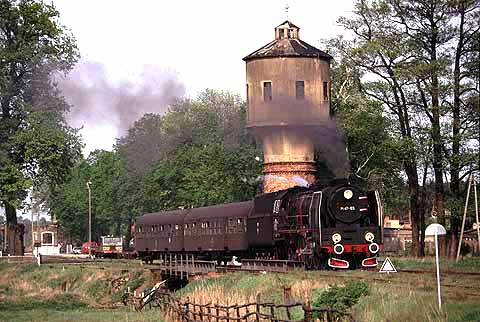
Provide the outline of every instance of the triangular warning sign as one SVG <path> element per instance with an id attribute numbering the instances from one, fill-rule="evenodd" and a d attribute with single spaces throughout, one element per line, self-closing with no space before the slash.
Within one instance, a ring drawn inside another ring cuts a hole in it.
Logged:
<path id="1" fill-rule="evenodd" d="M 390 259 L 387 257 L 386 257 L 379 271 L 380 273 L 384 273 L 397 272 L 397 271 L 394 266 Z"/>

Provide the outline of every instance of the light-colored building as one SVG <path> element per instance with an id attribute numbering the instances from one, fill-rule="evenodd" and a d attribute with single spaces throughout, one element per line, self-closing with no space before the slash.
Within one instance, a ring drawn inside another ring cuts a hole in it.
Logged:
<path id="1" fill-rule="evenodd" d="M 317 140 L 325 134 L 326 136 L 336 129 L 335 123 L 330 119 L 330 63 L 332 56 L 308 44 L 300 39 L 300 28 L 289 21 L 285 21 L 275 28 L 275 39 L 266 45 L 243 58 L 246 63 L 247 126 L 262 144 L 264 155 L 263 165 L 264 181 L 264 192 L 270 192 L 308 183 L 314 183 L 316 170 L 314 161 Z M 331 145 L 331 140 L 325 139 L 325 146 Z"/>
<path id="2" fill-rule="evenodd" d="M 34 248 L 33 252 L 35 255 L 39 253 L 43 255 L 53 255 L 60 254 L 63 245 L 62 244 L 61 237 L 59 231 L 59 224 L 55 223 L 44 225 L 34 226 L 33 237 L 35 247 Z"/>

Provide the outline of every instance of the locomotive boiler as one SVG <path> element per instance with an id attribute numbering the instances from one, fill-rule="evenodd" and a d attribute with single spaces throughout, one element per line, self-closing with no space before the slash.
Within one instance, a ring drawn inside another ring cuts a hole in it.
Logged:
<path id="1" fill-rule="evenodd" d="M 252 201 L 241 202 L 204 207 L 145 214 L 136 221 L 135 249 L 141 258 L 159 258 L 161 254 L 169 253 L 178 254 L 193 254 L 197 256 L 222 262 L 231 257 L 254 259 L 278 259 L 302 261 L 307 269 L 330 268 L 346 269 L 377 266 L 377 256 L 382 244 L 383 215 L 379 194 L 375 191 L 364 191 L 351 183 L 346 179 L 337 179 L 325 185 L 314 185 L 310 187 L 296 187 L 259 195 Z"/>

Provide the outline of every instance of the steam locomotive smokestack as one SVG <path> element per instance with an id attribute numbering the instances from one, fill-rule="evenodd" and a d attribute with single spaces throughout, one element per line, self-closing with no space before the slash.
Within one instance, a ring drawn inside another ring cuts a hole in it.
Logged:
<path id="1" fill-rule="evenodd" d="M 261 141 L 264 149 L 264 192 L 270 192 L 314 182 L 316 173 L 315 160 L 315 151 L 321 156 L 336 176 L 344 176 L 348 171 L 348 163 L 342 137 L 334 121 L 330 116 L 330 62 L 333 57 L 299 39 L 299 28 L 289 21 L 285 21 L 275 28 L 275 40 L 242 59 L 246 61 L 247 95 L 248 112 L 247 117 L 247 127 L 253 131 L 257 139 Z M 278 181 L 278 177 L 285 178 Z"/>

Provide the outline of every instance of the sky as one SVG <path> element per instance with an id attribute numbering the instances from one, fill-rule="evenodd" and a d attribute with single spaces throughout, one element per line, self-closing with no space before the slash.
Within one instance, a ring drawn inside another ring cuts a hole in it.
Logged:
<path id="1" fill-rule="evenodd" d="M 131 118 L 137 119 L 145 112 L 163 112 L 174 97 L 193 97 L 206 88 L 227 90 L 245 96 L 245 62 L 241 59 L 274 39 L 274 27 L 287 20 L 286 1 L 250 1 L 206 1 L 102 0 L 53 0 L 54 4 L 60 13 L 60 21 L 75 35 L 81 56 L 79 64 L 62 86 L 68 101 L 74 105 L 70 117 L 71 125 L 84 128 L 80 131 L 86 145 L 84 155 L 95 149 L 111 149 L 116 137 L 123 135 Z M 341 16 L 350 15 L 353 8 L 353 0 L 288 1 L 288 19 L 301 28 L 300 33 L 301 39 L 322 50 L 320 41 L 341 34 L 343 30 L 335 22 Z M 128 122 L 123 121 L 125 110 L 130 111 Z M 110 110 L 115 108 L 119 111 L 118 115 Z M 148 104 L 156 106 L 147 109 Z"/>

